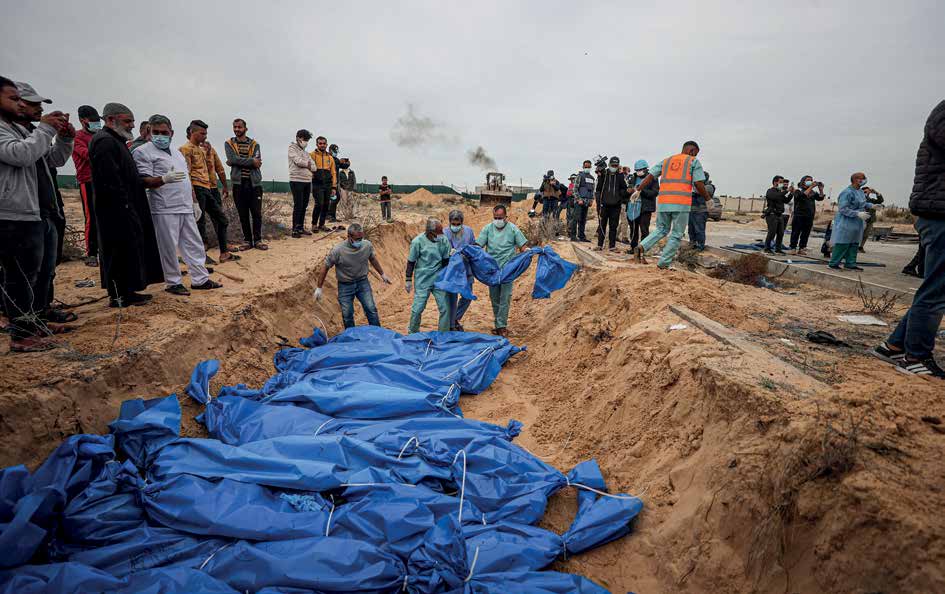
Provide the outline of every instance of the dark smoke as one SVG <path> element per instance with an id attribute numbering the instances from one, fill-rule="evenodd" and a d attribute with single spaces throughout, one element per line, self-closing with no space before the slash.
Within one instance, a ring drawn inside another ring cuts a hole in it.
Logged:
<path id="1" fill-rule="evenodd" d="M 416 148 L 429 144 L 439 144 L 448 145 L 457 143 L 457 139 L 450 135 L 446 127 L 441 123 L 436 121 L 429 117 L 420 115 L 413 104 L 407 103 L 407 114 L 398 118 L 390 134 L 393 141 L 399 146 L 410 148 Z"/>
<path id="2" fill-rule="evenodd" d="M 482 169 L 491 170 L 496 169 L 496 163 L 494 159 L 488 155 L 482 146 L 478 146 L 475 150 L 470 150 L 466 153 L 470 164 L 476 165 Z"/>

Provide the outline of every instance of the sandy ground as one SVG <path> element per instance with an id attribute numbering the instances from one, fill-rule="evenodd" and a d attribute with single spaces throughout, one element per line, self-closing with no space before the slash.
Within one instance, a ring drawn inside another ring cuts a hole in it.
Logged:
<path id="1" fill-rule="evenodd" d="M 510 322 L 511 340 L 529 349 L 511 360 L 491 389 L 461 401 L 465 415 L 503 424 L 511 417 L 526 423 L 518 443 L 565 471 L 590 456 L 598 460 L 611 489 L 639 494 L 646 504 L 629 537 L 556 564 L 557 569 L 584 574 L 614 592 L 945 592 L 944 448 L 945 383 L 908 377 L 865 352 L 890 329 L 844 325 L 835 316 L 862 308 L 857 300 L 813 287 L 787 287 L 781 292 L 726 283 L 689 271 L 658 272 L 653 265 L 634 265 L 622 257 L 594 258 L 561 241 L 554 246 L 565 258 L 586 264 L 567 287 L 544 301 L 530 299 L 533 270 L 516 284 Z M 37 355 L 0 355 L 0 465 L 40 462 L 68 433 L 105 431 L 123 399 L 180 392 L 196 362 L 208 358 L 222 359 L 215 385 L 241 382 L 256 386 L 270 375 L 273 352 L 322 324 L 332 335 L 342 328 L 331 274 L 323 302 L 313 302 L 314 270 L 338 237 L 276 240 L 268 252 L 246 252 L 242 261 L 217 267 L 242 282 L 223 277 L 224 289 L 181 299 L 152 286 L 154 304 L 117 312 L 100 301 L 79 306 L 80 326 L 58 350 Z M 408 245 L 425 213 L 412 207 L 395 211 L 396 223 L 381 226 L 374 237 L 382 264 L 393 279 L 402 279 Z M 373 282 L 383 325 L 405 331 L 411 301 L 400 283 L 389 286 Z M 762 351 L 751 354 L 715 339 L 669 310 L 681 304 L 732 329 Z M 74 281 L 98 275 L 77 261 L 60 267 L 58 297 L 72 304 L 103 295 L 101 289 L 75 289 Z M 575 495 L 567 490 L 551 500 L 544 524 L 563 531 L 575 513 Z M 467 330 L 487 332 L 493 327 L 486 289 L 477 285 L 478 296 L 464 321 Z M 852 347 L 815 346 L 804 335 L 814 329 L 830 330 Z M 192 418 L 200 409 L 185 403 L 185 435 L 202 432 Z M 478 230 L 492 214 L 467 207 L 467 222 Z M 436 316 L 432 300 L 421 329 L 434 330 Z M 776 371 L 784 361 L 801 371 L 787 379 Z M 513 209 L 513 220 L 527 226 L 526 207 Z M 900 312 L 883 317 L 892 324 Z"/>

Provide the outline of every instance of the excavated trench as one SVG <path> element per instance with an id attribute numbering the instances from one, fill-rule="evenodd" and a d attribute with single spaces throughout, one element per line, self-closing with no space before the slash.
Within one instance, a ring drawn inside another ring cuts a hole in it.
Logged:
<path id="1" fill-rule="evenodd" d="M 935 591 L 943 570 L 927 567 L 942 557 L 941 544 L 924 531 L 908 536 L 915 519 L 894 512 L 882 485 L 847 479 L 858 460 L 843 449 L 850 430 L 826 401 L 788 389 L 776 393 L 762 387 L 763 364 L 695 328 L 667 331 L 678 319 L 666 306 L 680 302 L 736 329 L 753 330 L 763 323 L 743 311 L 756 297 L 736 294 L 703 277 L 681 273 L 671 279 L 654 275 L 650 269 L 583 269 L 566 288 L 542 302 L 530 299 L 530 276 L 518 283 L 512 306 L 510 339 L 529 348 L 511 360 L 490 390 L 460 401 L 466 416 L 503 424 L 511 417 L 526 423 L 518 443 L 565 471 L 586 458 L 597 458 L 610 488 L 640 495 L 646 505 L 629 536 L 588 553 L 556 563 L 554 569 L 583 574 L 615 592 L 794 592 Z M 323 324 L 331 336 L 341 328 L 338 306 L 330 297 L 313 307 L 314 271 L 331 241 L 326 241 L 277 289 L 247 296 L 238 306 L 218 307 L 167 330 L 144 347 L 91 364 L 64 364 L 58 374 L 31 388 L 0 394 L 0 425 L 6 433 L 0 464 L 39 463 L 68 433 L 105 432 L 124 399 L 180 392 L 195 364 L 210 357 L 222 360 L 214 384 L 259 384 L 271 375 L 274 351 Z M 415 227 L 399 223 L 383 226 L 375 240 L 381 262 L 392 278 L 399 278 Z M 401 285 L 374 284 L 383 325 L 402 331 L 411 307 Z M 564 531 L 576 510 L 575 494 L 567 490 L 550 500 L 545 526 Z M 481 286 L 465 323 L 468 330 L 488 331 L 492 312 Z M 184 435 L 200 435 L 196 404 L 185 403 Z M 892 546 L 919 547 L 898 557 L 889 554 Z M 487 215 L 470 211 L 470 223 L 477 227 Z M 432 301 L 424 330 L 435 320 Z M 911 571 L 901 557 L 924 570 Z M 762 315 L 776 308 L 759 303 Z M 334 281 L 329 279 L 326 295 L 333 295 Z"/>

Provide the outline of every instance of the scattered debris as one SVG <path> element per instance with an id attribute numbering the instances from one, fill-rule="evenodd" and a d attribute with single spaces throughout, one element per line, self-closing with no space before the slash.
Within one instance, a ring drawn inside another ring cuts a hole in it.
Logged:
<path id="1" fill-rule="evenodd" d="M 681 330 L 687 329 L 688 325 L 680 323 L 679 323 L 668 326 L 668 331 Z"/>
<path id="2" fill-rule="evenodd" d="M 837 316 L 839 320 L 856 325 L 887 326 L 887 323 L 871 315 L 842 315 Z"/>
<path id="3" fill-rule="evenodd" d="M 808 340 L 817 344 L 822 344 L 836 346 L 849 347 L 849 344 L 837 338 L 832 334 L 825 331 L 819 330 L 810 332 L 805 336 Z"/>
<path id="4" fill-rule="evenodd" d="M 75 288 L 92 288 L 96 286 L 95 280 L 90 279 L 83 279 L 75 282 Z"/>

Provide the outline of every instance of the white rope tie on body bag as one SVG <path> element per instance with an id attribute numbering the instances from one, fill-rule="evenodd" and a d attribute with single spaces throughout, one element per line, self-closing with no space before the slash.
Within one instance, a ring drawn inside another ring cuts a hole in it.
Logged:
<path id="1" fill-rule="evenodd" d="M 326 537 L 329 536 L 329 533 L 332 517 L 336 507 L 335 502 L 333 495 L 330 495 L 332 506 L 328 518 L 326 526 L 325 535 Z"/>
<path id="2" fill-rule="evenodd" d="M 227 548 L 233 544 L 233 542 L 229 542 L 220 547 L 211 553 L 207 559 L 199 566 L 198 571 L 203 570 L 205 566 L 209 563 L 216 554 Z"/>
<path id="3" fill-rule="evenodd" d="M 565 476 L 567 486 L 574 487 L 592 492 L 602 496 L 623 500 L 640 499 L 640 496 L 612 494 L 605 492 L 583 484 L 570 481 L 566 475 Z"/>
<path id="4" fill-rule="evenodd" d="M 313 437 L 317 436 L 322 429 L 328 424 L 336 419 L 332 418 L 329 418 L 329 419 L 323 422 L 315 431 L 313 435 Z"/>
<path id="5" fill-rule="evenodd" d="M 463 457 L 463 472 L 461 482 L 459 508 L 458 518 L 459 522 L 460 530 L 462 529 L 462 516 L 465 488 L 465 481 L 467 469 L 467 459 L 465 450 L 459 450 L 454 457 L 453 463 L 454 465 L 456 461 L 461 453 Z M 481 547 L 477 546 L 470 566 L 468 576 L 464 579 L 464 583 L 468 583 L 473 576 L 475 566 L 477 562 L 480 548 Z"/>
<path id="6" fill-rule="evenodd" d="M 416 436 L 412 436 L 414 437 L 409 438 L 400 451 L 399 455 L 398 455 L 397 459 L 400 460 L 411 443 L 415 441 L 419 448 L 419 440 Z"/>

